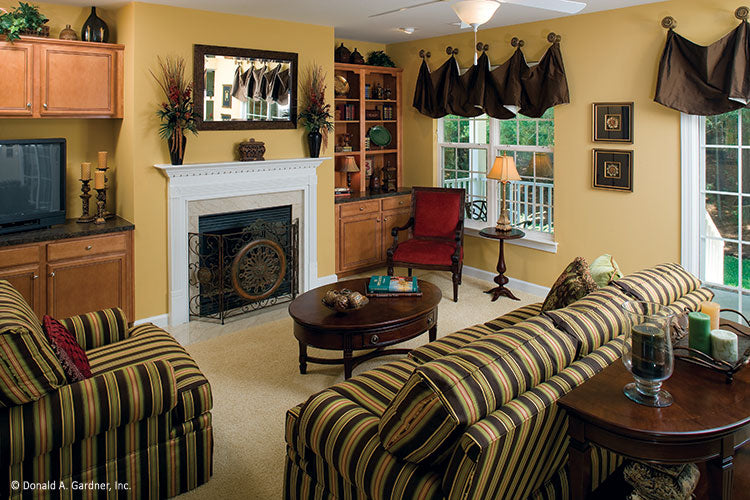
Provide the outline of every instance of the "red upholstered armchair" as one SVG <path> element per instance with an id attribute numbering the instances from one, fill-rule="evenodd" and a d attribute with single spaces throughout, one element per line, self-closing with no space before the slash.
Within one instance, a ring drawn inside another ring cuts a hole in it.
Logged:
<path id="1" fill-rule="evenodd" d="M 452 271 L 454 303 L 458 301 L 458 287 L 461 283 L 463 260 L 464 210 L 465 189 L 414 187 L 412 193 L 412 216 L 404 227 L 392 228 L 393 244 L 388 250 L 387 255 L 388 274 L 393 275 L 395 266 L 406 267 L 410 276 L 413 268 Z M 409 229 L 414 238 L 398 243 L 398 233 Z"/>

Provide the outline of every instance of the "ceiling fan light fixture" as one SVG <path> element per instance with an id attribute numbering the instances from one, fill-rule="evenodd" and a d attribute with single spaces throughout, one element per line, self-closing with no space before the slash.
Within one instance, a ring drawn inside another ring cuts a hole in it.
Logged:
<path id="1" fill-rule="evenodd" d="M 413 34 L 416 30 L 416 28 L 414 27 L 399 27 L 398 30 L 404 33 L 409 35 Z"/>
<path id="2" fill-rule="evenodd" d="M 500 4 L 493 0 L 461 0 L 451 5 L 459 19 L 475 28 L 489 21 L 497 10 Z"/>

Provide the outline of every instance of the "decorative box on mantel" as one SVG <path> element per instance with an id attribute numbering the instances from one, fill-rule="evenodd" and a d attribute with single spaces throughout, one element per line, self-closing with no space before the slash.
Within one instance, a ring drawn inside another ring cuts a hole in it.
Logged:
<path id="1" fill-rule="evenodd" d="M 189 322 L 189 271 L 188 232 L 197 232 L 196 222 L 200 216 L 284 205 L 292 205 L 292 218 L 298 218 L 300 222 L 299 263 L 300 291 L 304 292 L 318 285 L 317 246 L 317 178 L 316 169 L 326 158 L 300 158 L 296 159 L 267 160 L 250 162 L 230 162 L 180 165 L 154 165 L 168 180 L 169 291 L 170 295 L 169 324 L 174 326 Z"/>

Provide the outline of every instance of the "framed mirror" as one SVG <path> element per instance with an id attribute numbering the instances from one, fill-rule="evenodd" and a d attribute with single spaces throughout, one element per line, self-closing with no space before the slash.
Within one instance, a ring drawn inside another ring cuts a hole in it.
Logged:
<path id="1" fill-rule="evenodd" d="M 197 118 L 197 129 L 203 130 L 285 129 L 296 128 L 297 116 L 297 91 L 298 53 L 260 50 L 204 45 L 194 45 L 194 107 Z"/>

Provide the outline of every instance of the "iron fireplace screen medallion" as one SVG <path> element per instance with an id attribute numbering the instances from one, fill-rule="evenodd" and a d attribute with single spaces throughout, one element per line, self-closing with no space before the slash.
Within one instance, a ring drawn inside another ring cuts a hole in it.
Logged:
<path id="1" fill-rule="evenodd" d="M 286 258 L 283 250 L 277 242 L 267 239 L 252 241 L 241 249 L 234 259 L 231 267 L 232 284 L 235 292 L 246 299 L 254 301 L 261 300 L 269 296 L 278 289 L 282 282 L 286 272 Z"/>

